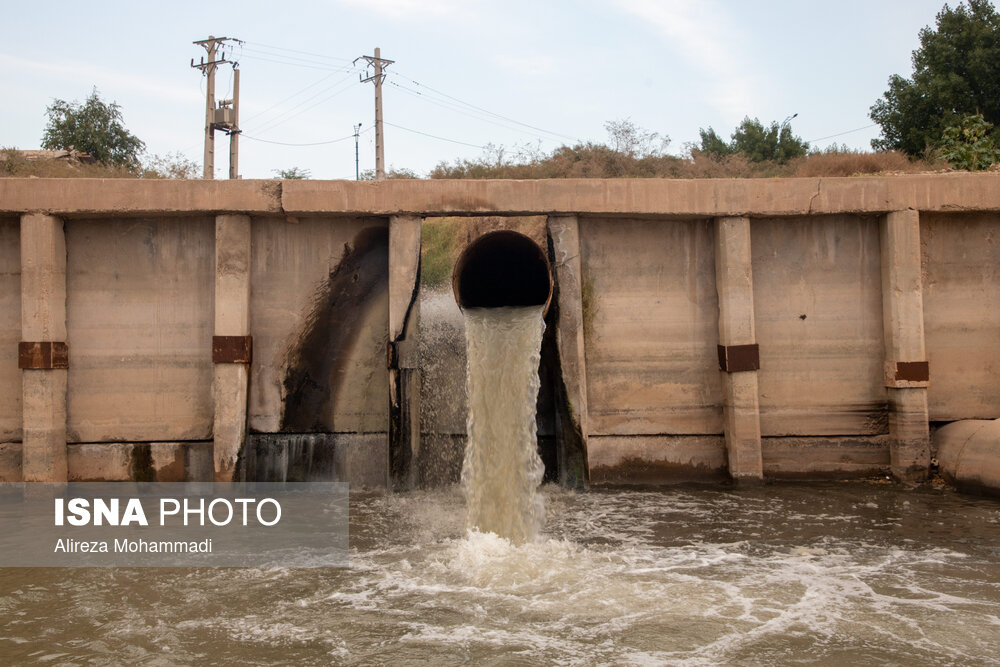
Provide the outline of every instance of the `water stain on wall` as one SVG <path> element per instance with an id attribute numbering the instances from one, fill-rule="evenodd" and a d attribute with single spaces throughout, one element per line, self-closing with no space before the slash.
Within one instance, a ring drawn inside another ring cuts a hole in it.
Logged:
<path id="1" fill-rule="evenodd" d="M 361 330 L 360 325 L 369 309 L 385 303 L 380 297 L 388 290 L 388 227 L 366 227 L 357 234 L 351 243 L 345 244 L 343 257 L 326 282 L 318 290 L 313 309 L 299 338 L 290 351 L 284 385 L 285 399 L 281 431 L 299 433 L 334 432 L 333 407 L 342 388 L 340 379 L 345 376 L 344 370 L 351 361 L 350 353 Z"/>

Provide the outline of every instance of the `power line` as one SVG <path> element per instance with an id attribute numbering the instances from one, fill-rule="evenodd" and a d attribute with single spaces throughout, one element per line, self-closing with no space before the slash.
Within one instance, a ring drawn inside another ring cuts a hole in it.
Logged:
<path id="1" fill-rule="evenodd" d="M 294 107 L 273 118 L 254 130 L 259 133 L 270 131 L 307 112 L 321 105 L 351 89 L 351 85 L 343 87 L 316 101 L 306 106 Z M 336 86 L 332 86 L 316 94 L 319 95 L 329 91 Z"/>
<path id="2" fill-rule="evenodd" d="M 282 51 L 304 55 L 316 58 L 339 61 L 346 63 L 352 63 L 351 59 L 337 57 L 321 54 L 293 49 L 263 44 L 258 42 L 246 42 L 246 43 L 265 49 L 269 49 L 275 51 Z"/>
<path id="3" fill-rule="evenodd" d="M 350 66 L 320 63 L 318 64 L 294 57 L 286 57 L 274 54 L 257 55 L 262 52 L 257 52 L 251 49 L 247 49 L 241 55 L 241 59 L 249 59 L 266 62 L 295 67 L 336 72 L 341 71 L 345 72 L 351 70 Z"/>
<path id="4" fill-rule="evenodd" d="M 343 87 L 307 106 L 301 106 L 332 90 L 333 90 L 350 79 L 350 74 L 304 100 L 295 107 L 284 112 L 265 122 L 253 131 L 261 133 L 271 130 L 313 108 L 345 92 L 350 89 L 353 83 Z"/>
<path id="5" fill-rule="evenodd" d="M 427 96 L 422 93 L 400 85 L 390 80 L 388 83 L 409 95 L 420 98 L 427 102 L 462 115 L 499 127 L 528 135 L 543 140 L 550 141 L 553 139 L 544 137 L 535 132 L 529 132 L 506 123 L 484 117 L 480 114 L 466 109 L 459 108 L 452 104 Z"/>
<path id="6" fill-rule="evenodd" d="M 388 121 L 384 121 L 385 124 L 402 130 L 447 142 L 468 146 L 481 149 L 485 149 L 485 146 L 465 142 L 446 138 L 405 127 L 392 123 Z"/>
<path id="7" fill-rule="evenodd" d="M 816 139 L 808 140 L 809 143 L 837 137 L 867 129 L 877 126 L 877 122 L 869 125 L 851 130 L 846 131 L 835 134 L 822 137 Z"/>
<path id="8" fill-rule="evenodd" d="M 293 93 L 260 112 L 245 120 L 249 121 L 255 119 L 265 114 L 284 103 L 327 80 L 333 77 L 336 73 L 335 72 L 324 76 L 318 80 Z"/>
<path id="9" fill-rule="evenodd" d="M 396 70 L 393 74 L 427 90 L 465 106 L 512 123 L 546 134 L 578 142 L 582 141 L 578 138 L 547 130 L 488 110 L 455 97 L 408 77 L 404 76 Z M 423 94 L 418 91 L 412 91 L 418 94 Z"/>
<path id="10" fill-rule="evenodd" d="M 243 134 L 243 138 L 264 143 L 286 146 L 299 147 L 303 147 L 323 145 L 338 143 L 356 137 L 352 134 L 341 138 L 330 140 L 317 142 L 303 143 L 292 143 L 261 139 Z"/>

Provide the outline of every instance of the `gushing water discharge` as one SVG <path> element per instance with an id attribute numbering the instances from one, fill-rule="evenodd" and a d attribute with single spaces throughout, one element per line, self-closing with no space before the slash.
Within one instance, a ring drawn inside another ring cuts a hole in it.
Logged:
<path id="1" fill-rule="evenodd" d="M 542 500 L 537 491 L 545 470 L 537 450 L 536 423 L 536 403 L 540 383 L 538 373 L 542 335 L 544 331 L 543 306 L 469 309 L 464 311 L 467 348 L 467 389 L 469 401 L 467 424 L 468 440 L 461 478 L 467 501 L 466 528 L 497 534 L 519 544 L 530 541 L 538 533 L 543 516 Z"/>

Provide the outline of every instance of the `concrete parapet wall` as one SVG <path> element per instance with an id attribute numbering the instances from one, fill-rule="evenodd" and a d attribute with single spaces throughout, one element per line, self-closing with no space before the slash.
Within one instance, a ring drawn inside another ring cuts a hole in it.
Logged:
<path id="1" fill-rule="evenodd" d="M 1000 416 L 1000 174 L 950 174 L 830 179 L 293 182 L 0 179 L 0 443 L 0 480 L 23 477 L 22 459 L 37 479 L 66 443 L 69 479 L 226 478 L 240 475 L 240 442 L 250 433 L 328 442 L 343 460 L 330 470 L 369 486 L 385 486 L 391 474 L 398 484 L 437 478 L 434 449 L 421 448 L 415 401 L 402 388 L 445 373 L 440 386 L 462 386 L 457 362 L 422 370 L 420 358 L 436 360 L 419 335 L 420 312 L 411 297 L 421 216 L 548 215 L 559 298 L 563 381 L 593 483 L 653 483 L 684 479 L 840 477 L 891 473 L 902 479 L 920 478 L 929 467 L 927 423 Z M 425 403 L 449 414 L 446 429 L 423 428 L 426 441 L 446 443 L 442 466 L 452 474 L 464 434 L 460 416 L 442 407 L 462 404 L 440 397 Z M 43 355 L 68 350 L 68 367 Z M 19 359 L 18 342 L 38 358 Z M 400 457 L 389 433 L 407 445 Z M 25 237 L 24 219 L 37 227 Z"/>
<path id="2" fill-rule="evenodd" d="M 422 216 L 568 214 L 638 217 L 792 216 L 849 213 L 881 213 L 910 209 L 929 212 L 1000 211 L 1000 175 L 986 174 L 937 174 L 882 177 L 685 180 L 635 179 L 563 179 L 520 181 L 492 180 L 283 181 L 162 181 L 111 179 L 0 179 L 0 215 L 37 211 L 65 217 L 93 217 L 94 213 L 121 215 L 188 215 L 195 212 L 214 213 L 363 216 L 416 215 Z"/>

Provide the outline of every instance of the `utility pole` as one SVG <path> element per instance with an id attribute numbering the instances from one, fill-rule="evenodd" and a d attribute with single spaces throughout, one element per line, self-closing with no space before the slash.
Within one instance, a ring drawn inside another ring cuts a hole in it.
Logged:
<path id="1" fill-rule="evenodd" d="M 358 123 L 354 128 L 354 133 L 356 153 L 356 180 L 360 180 L 359 163 L 359 133 L 362 123 Z"/>
<path id="2" fill-rule="evenodd" d="M 374 51 L 374 56 L 362 56 L 355 59 L 354 63 L 362 59 L 366 60 L 369 66 L 374 67 L 374 73 L 366 78 L 359 77 L 362 83 L 373 80 L 375 87 L 375 121 L 376 143 L 376 180 L 385 180 L 382 105 L 382 84 L 385 77 L 384 68 L 396 61 L 380 58 L 380 48 L 376 47 Z"/>
<path id="3" fill-rule="evenodd" d="M 205 141 L 204 154 L 204 179 L 214 179 L 214 130 L 219 129 L 225 130 L 230 136 L 230 178 L 238 178 L 238 99 L 239 77 L 238 62 L 226 59 L 224 54 L 217 60 L 219 46 L 228 41 L 243 43 L 239 39 L 224 37 L 217 38 L 210 35 L 208 39 L 192 42 L 205 48 L 208 56 L 208 61 L 203 56 L 198 64 L 191 60 L 191 67 L 200 69 L 207 78 L 206 93 Z M 215 75 L 218 64 L 230 63 L 234 69 L 234 95 L 232 99 L 220 101 L 216 109 L 215 90 Z"/>
<path id="4" fill-rule="evenodd" d="M 233 63 L 234 70 L 232 108 L 233 113 L 232 126 L 226 131 L 230 138 L 230 162 L 229 179 L 239 179 L 238 160 L 239 136 L 240 132 L 239 125 L 239 93 L 240 71 L 238 67 L 238 63 Z"/>

